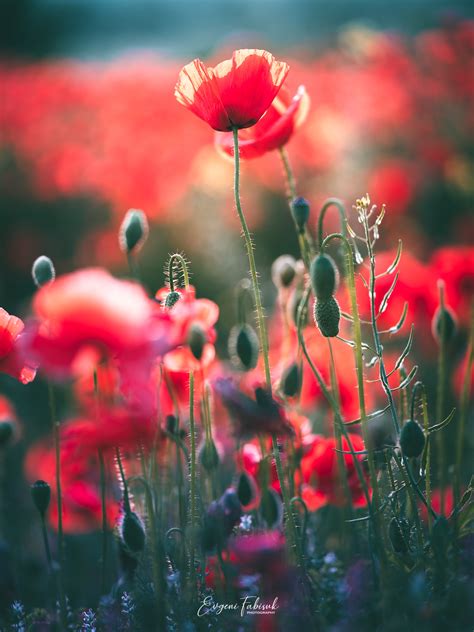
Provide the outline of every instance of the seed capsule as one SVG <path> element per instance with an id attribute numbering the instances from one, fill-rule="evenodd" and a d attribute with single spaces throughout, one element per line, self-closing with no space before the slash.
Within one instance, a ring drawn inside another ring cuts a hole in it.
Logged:
<path id="1" fill-rule="evenodd" d="M 43 518 L 49 506 L 51 496 L 51 492 L 50 485 L 46 482 L 42 480 L 38 480 L 33 484 L 31 486 L 31 494 L 35 507 Z"/>
<path id="2" fill-rule="evenodd" d="M 38 288 L 48 284 L 54 281 L 56 275 L 55 270 L 53 263 L 51 259 L 45 256 L 39 256 L 34 262 L 32 268 L 32 276 L 35 284 Z"/>
<path id="3" fill-rule="evenodd" d="M 145 531 L 142 522 L 136 513 L 130 511 L 126 511 L 123 517 L 121 528 L 121 537 L 128 550 L 133 553 L 137 553 L 143 550 L 145 545 Z"/>
<path id="4" fill-rule="evenodd" d="M 249 370 L 253 368 L 257 365 L 259 349 L 259 341 L 256 332 L 250 325 L 245 324 L 243 325 L 237 325 L 233 327 L 230 333 L 228 341 L 228 346 L 229 354 L 233 362 L 245 370 Z"/>
<path id="5" fill-rule="evenodd" d="M 318 255 L 312 262 L 310 266 L 310 276 L 313 290 L 318 300 L 327 301 L 332 297 L 337 287 L 339 274 L 335 263 L 332 258 L 324 254 L 322 255 Z"/>
<path id="6" fill-rule="evenodd" d="M 425 444 L 425 437 L 422 429 L 414 420 L 408 420 L 402 428 L 400 435 L 400 447 L 404 455 L 408 457 L 417 457 L 421 455 Z"/>
<path id="7" fill-rule="evenodd" d="M 340 310 L 337 300 L 332 296 L 329 300 L 325 301 L 317 300 L 314 305 L 314 319 L 323 336 L 328 337 L 333 337 L 337 336 L 339 332 Z"/>

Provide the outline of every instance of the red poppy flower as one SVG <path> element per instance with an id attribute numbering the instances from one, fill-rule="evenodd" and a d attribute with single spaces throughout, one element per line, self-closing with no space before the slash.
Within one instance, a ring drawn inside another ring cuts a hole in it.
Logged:
<path id="1" fill-rule="evenodd" d="M 335 439 L 318 436 L 314 436 L 309 452 L 302 458 L 301 467 L 305 484 L 302 496 L 307 504 L 309 509 L 313 511 L 326 504 L 332 504 L 339 505 L 345 503 L 344 492 L 339 479 Z M 344 463 L 346 470 L 349 488 L 351 492 L 354 506 L 364 506 L 366 501 L 357 471 L 353 455 L 344 453 Z M 350 441 L 355 452 L 363 450 L 364 446 L 363 440 L 358 435 L 350 434 Z M 350 450 L 348 441 L 343 437 L 342 442 L 342 449 L 346 451 Z M 363 456 L 357 456 L 358 460 L 362 460 Z"/>
<path id="2" fill-rule="evenodd" d="M 201 60 L 195 59 L 181 70 L 175 90 L 175 98 L 182 104 L 217 131 L 229 131 L 236 127 L 240 129 L 250 127 L 256 124 L 269 107 L 279 91 L 290 69 L 286 63 L 277 61 L 268 51 L 253 49 L 241 49 L 234 52 L 231 60 L 226 60 L 213 67 L 206 67 Z"/>
<path id="3" fill-rule="evenodd" d="M 239 138 L 239 154 L 241 158 L 246 159 L 256 158 L 268 152 L 284 146 L 290 139 L 295 130 L 305 121 L 309 106 L 309 98 L 303 85 L 299 87 L 296 95 L 292 98 L 288 90 L 283 86 L 277 96 L 261 119 L 252 127 L 240 133 Z M 215 138 L 216 147 L 230 157 L 234 155 L 233 133 L 218 133 Z"/>
<path id="4" fill-rule="evenodd" d="M 24 384 L 31 382 L 34 378 L 36 373 L 35 369 L 25 363 L 18 348 L 18 342 L 24 328 L 24 322 L 19 318 L 10 314 L 0 307 L 0 372 L 6 373 L 17 379 Z"/>
<path id="5" fill-rule="evenodd" d="M 436 306 L 438 302 L 438 291 L 436 280 L 441 279 L 445 282 L 446 300 L 456 314 L 459 319 L 461 326 L 469 327 L 471 302 L 474 291 L 474 247 L 468 246 L 456 246 L 437 249 L 429 263 L 429 268 L 432 280 L 431 286 L 435 295 L 434 299 Z"/>
<path id="6" fill-rule="evenodd" d="M 106 270 L 89 268 L 59 277 L 54 283 L 40 288 L 34 299 L 33 308 L 37 321 L 31 328 L 28 343 L 31 354 L 41 365 L 44 370 L 57 377 L 76 372 L 78 366 L 84 368 L 81 359 L 87 354 L 93 368 L 102 356 L 119 358 L 125 363 L 149 360 L 172 347 L 171 336 L 171 324 L 166 314 L 156 315 L 153 306 L 142 287 L 133 282 L 115 279 Z"/>

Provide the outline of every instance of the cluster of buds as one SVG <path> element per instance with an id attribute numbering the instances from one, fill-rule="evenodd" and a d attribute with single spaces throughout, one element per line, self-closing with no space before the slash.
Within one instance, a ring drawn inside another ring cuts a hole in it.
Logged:
<path id="1" fill-rule="evenodd" d="M 339 274 L 335 263 L 332 258 L 324 254 L 319 254 L 312 262 L 310 268 L 310 275 L 313 291 L 316 297 L 314 308 L 314 319 L 323 336 L 328 337 L 334 337 L 338 335 L 339 331 L 340 312 L 339 305 L 334 296 L 338 284 Z"/>

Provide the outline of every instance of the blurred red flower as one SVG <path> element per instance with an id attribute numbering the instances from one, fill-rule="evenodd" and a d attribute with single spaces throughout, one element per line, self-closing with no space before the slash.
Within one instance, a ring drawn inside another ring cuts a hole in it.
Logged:
<path id="1" fill-rule="evenodd" d="M 446 301 L 453 310 L 462 326 L 469 327 L 472 300 L 474 295 L 474 247 L 456 245 L 438 249 L 433 255 L 429 263 L 429 269 L 432 280 L 432 288 L 435 295 L 433 299 L 436 305 L 439 301 L 436 280 L 440 279 L 445 282 Z"/>
<path id="2" fill-rule="evenodd" d="M 217 131 L 229 131 L 236 127 L 240 129 L 254 125 L 267 110 L 278 93 L 290 69 L 286 63 L 277 61 L 268 51 L 253 49 L 241 49 L 234 52 L 231 60 L 226 60 L 213 67 L 206 67 L 201 60 L 195 59 L 181 70 L 175 90 L 176 99 L 182 104 Z"/>
<path id="3" fill-rule="evenodd" d="M 33 367 L 33 365 L 26 362 L 21 351 L 21 345 L 19 339 L 24 329 L 24 322 L 19 318 L 10 314 L 0 307 L 0 371 L 9 375 L 17 379 L 24 384 L 31 382 L 35 378 L 36 371 Z"/>
<path id="4" fill-rule="evenodd" d="M 242 159 L 249 159 L 258 157 L 268 152 L 284 146 L 290 139 L 295 130 L 303 123 L 307 115 L 309 106 L 309 98 L 304 86 L 300 86 L 295 96 L 291 97 L 290 92 L 283 86 L 279 93 L 263 116 L 254 126 L 241 132 L 239 136 L 239 154 Z M 215 138 L 216 147 L 229 157 L 234 155 L 233 133 L 226 133 L 216 133 Z"/>

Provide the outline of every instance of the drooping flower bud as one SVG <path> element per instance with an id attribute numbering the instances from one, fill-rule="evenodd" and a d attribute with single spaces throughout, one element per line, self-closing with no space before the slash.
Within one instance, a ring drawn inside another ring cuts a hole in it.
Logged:
<path id="1" fill-rule="evenodd" d="M 145 545 L 145 530 L 142 521 L 136 513 L 131 511 L 125 511 L 120 527 L 120 533 L 122 540 L 130 552 L 137 553 L 143 550 Z"/>
<path id="2" fill-rule="evenodd" d="M 12 421 L 8 420 L 0 421 L 0 449 L 7 445 L 7 444 L 13 436 L 14 430 L 14 425 Z"/>
<path id="3" fill-rule="evenodd" d="M 231 330 L 228 340 L 228 349 L 230 357 L 233 363 L 245 370 L 253 369 L 257 365 L 259 349 L 259 342 L 258 337 L 254 329 L 248 324 L 234 326 Z"/>
<path id="4" fill-rule="evenodd" d="M 282 524 L 283 518 L 283 505 L 280 497 L 273 488 L 268 488 L 262 493 L 261 505 L 260 505 L 262 516 L 269 528 L 275 528 Z"/>
<path id="5" fill-rule="evenodd" d="M 38 511 L 43 518 L 49 506 L 51 496 L 51 492 L 50 485 L 46 482 L 42 480 L 38 480 L 31 485 L 31 494 L 33 502 Z"/>
<path id="6" fill-rule="evenodd" d="M 409 544 L 410 526 L 408 521 L 403 518 L 393 517 L 389 524 L 389 535 L 390 541 L 395 552 L 400 553 L 407 553 L 409 549 Z"/>
<path id="7" fill-rule="evenodd" d="M 52 261 L 49 257 L 42 255 L 35 260 L 32 267 L 32 275 L 35 285 L 39 288 L 50 283 L 54 281 L 56 275 L 54 266 Z"/>
<path id="8" fill-rule="evenodd" d="M 314 258 L 310 266 L 310 277 L 314 293 L 318 300 L 327 301 L 332 297 L 337 287 L 339 275 L 336 265 L 333 259 L 327 255 L 323 254 Z"/>
<path id="9" fill-rule="evenodd" d="M 455 337 L 457 330 L 457 319 L 455 313 L 451 308 L 444 306 L 439 306 L 433 317 L 432 324 L 432 334 L 439 346 L 443 342 L 448 345 Z"/>
<path id="10" fill-rule="evenodd" d="M 296 260 L 290 255 L 282 255 L 273 262 L 271 272 L 273 284 L 279 289 L 289 287 L 292 283 L 296 274 Z"/>
<path id="11" fill-rule="evenodd" d="M 174 291 L 170 291 L 166 296 L 164 305 L 165 307 L 170 309 L 180 300 L 181 296 L 180 292 Z"/>
<path id="12" fill-rule="evenodd" d="M 206 337 L 205 333 L 201 327 L 197 324 L 193 324 L 190 328 L 187 341 L 191 351 L 194 356 L 197 360 L 201 359 L 205 343 L 206 345 Z"/>
<path id="13" fill-rule="evenodd" d="M 258 497 L 258 489 L 254 478 L 244 471 L 239 474 L 239 476 L 236 489 L 239 500 L 244 510 L 248 511 L 254 508 Z"/>
<path id="14" fill-rule="evenodd" d="M 141 249 L 146 241 L 149 231 L 148 221 L 144 212 L 138 209 L 130 209 L 126 213 L 119 230 L 119 244 L 122 251 L 126 253 L 138 253 Z"/>
<path id="15" fill-rule="evenodd" d="M 280 385 L 281 392 L 287 397 L 292 397 L 296 396 L 299 392 L 301 387 L 301 373 L 300 368 L 297 363 L 293 363 L 285 369 L 281 378 Z"/>
<path id="16" fill-rule="evenodd" d="M 425 439 L 423 431 L 417 422 L 413 420 L 408 420 L 401 429 L 400 438 L 400 448 L 405 456 L 412 458 L 420 456 L 423 450 L 425 443 Z"/>
<path id="17" fill-rule="evenodd" d="M 339 332 L 340 310 L 337 300 L 332 296 L 329 300 L 325 301 L 317 300 L 314 305 L 314 319 L 323 336 L 328 337 L 333 337 L 337 336 Z"/>
<path id="18" fill-rule="evenodd" d="M 208 472 L 215 470 L 218 466 L 220 460 L 218 451 L 215 444 L 213 440 L 208 440 L 206 439 L 201 445 L 198 452 L 198 457 L 201 464 L 204 469 Z"/>
<path id="19" fill-rule="evenodd" d="M 304 232 L 305 227 L 308 221 L 310 212 L 310 207 L 308 202 L 305 198 L 301 197 L 297 197 L 292 200 L 291 205 L 291 210 L 293 218 L 297 227 L 300 232 Z"/>

